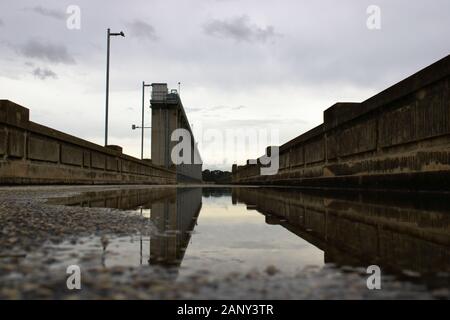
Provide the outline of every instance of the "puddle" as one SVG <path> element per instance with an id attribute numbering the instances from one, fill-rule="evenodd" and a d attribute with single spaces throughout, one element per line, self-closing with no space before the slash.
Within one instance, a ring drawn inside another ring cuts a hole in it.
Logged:
<path id="1" fill-rule="evenodd" d="M 235 271 L 262 270 L 271 265 L 285 273 L 294 274 L 300 270 L 335 266 L 345 272 L 349 269 L 364 272 L 369 265 L 378 265 L 385 276 L 407 281 L 418 282 L 432 289 L 441 287 L 449 288 L 450 254 L 450 204 L 445 197 L 420 195 L 360 194 L 305 192 L 293 189 L 271 188 L 162 188 L 158 189 L 136 189 L 101 192 L 92 192 L 57 200 L 61 204 L 88 207 L 106 207 L 133 211 L 145 217 L 148 224 L 149 234 L 130 237 L 120 237 L 108 236 L 108 243 L 104 251 L 101 237 L 80 238 L 76 243 L 66 242 L 52 247 L 63 263 L 103 265 L 107 267 L 120 266 L 130 267 L 143 266 L 174 269 L 181 279 L 196 270 L 207 270 L 215 275 L 223 275 Z"/>

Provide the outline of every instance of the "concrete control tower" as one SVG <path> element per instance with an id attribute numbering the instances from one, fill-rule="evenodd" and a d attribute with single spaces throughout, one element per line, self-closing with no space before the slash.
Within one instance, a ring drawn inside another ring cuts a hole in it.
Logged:
<path id="1" fill-rule="evenodd" d="M 178 182 L 198 182 L 202 181 L 202 162 L 192 130 L 179 95 L 177 91 L 172 89 L 170 94 L 166 83 L 152 83 L 151 107 L 152 111 L 152 135 L 151 156 L 153 164 L 169 168 L 176 168 Z M 190 163 L 174 164 L 171 158 L 171 153 L 173 148 L 179 142 L 170 140 L 174 130 L 181 128 L 187 130 L 190 134 L 190 149 L 191 159 Z"/>

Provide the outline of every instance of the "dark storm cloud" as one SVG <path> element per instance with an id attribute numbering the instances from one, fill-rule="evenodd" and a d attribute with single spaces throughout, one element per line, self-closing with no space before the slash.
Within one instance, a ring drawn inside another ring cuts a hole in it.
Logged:
<path id="1" fill-rule="evenodd" d="M 129 29 L 132 36 L 142 39 L 150 40 L 154 41 L 158 39 L 155 30 L 153 26 L 143 21 L 139 20 L 134 20 L 134 21 L 128 24 Z"/>
<path id="2" fill-rule="evenodd" d="M 254 42 L 254 41 L 265 42 L 270 39 L 277 37 L 274 27 L 272 26 L 261 27 L 255 24 L 251 23 L 250 18 L 245 15 L 235 17 L 225 20 L 217 20 L 217 19 L 207 22 L 203 27 L 204 32 L 208 35 L 221 38 L 229 38 L 237 41 Z"/>
<path id="3" fill-rule="evenodd" d="M 57 74 L 51 70 L 47 68 L 42 68 L 38 67 L 33 70 L 32 73 L 35 77 L 41 79 L 41 80 L 45 80 L 48 78 L 52 78 L 56 79 L 57 78 Z"/>
<path id="4" fill-rule="evenodd" d="M 40 42 L 35 40 L 30 40 L 23 45 L 17 47 L 16 49 L 23 55 L 28 58 L 33 58 L 37 59 L 51 62 L 55 63 L 72 64 L 76 64 L 75 60 L 69 53 L 67 49 L 64 45 Z"/>
<path id="5" fill-rule="evenodd" d="M 66 17 L 64 12 L 63 11 L 46 8 L 42 6 L 34 6 L 36 7 L 28 8 L 23 9 L 43 16 L 49 17 L 60 20 L 64 20 Z"/>

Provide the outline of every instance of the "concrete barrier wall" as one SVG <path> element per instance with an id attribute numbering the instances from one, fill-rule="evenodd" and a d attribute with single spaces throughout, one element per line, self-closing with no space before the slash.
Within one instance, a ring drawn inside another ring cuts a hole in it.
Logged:
<path id="1" fill-rule="evenodd" d="M 54 184 L 58 183 L 71 184 L 175 184 L 177 172 L 153 165 L 148 161 L 140 160 L 122 153 L 122 148 L 115 146 L 103 147 L 75 137 L 29 121 L 29 110 L 8 100 L 0 100 L 0 184 Z"/>
<path id="2" fill-rule="evenodd" d="M 316 187 L 346 187 L 436 189 L 450 189 L 450 55 L 371 98 L 361 103 L 338 103 L 324 111 L 324 123 L 279 147 L 280 155 L 279 159 L 280 169 L 277 175 L 265 176 L 260 175 L 260 165 L 256 165 L 233 166 L 233 182 L 245 184 L 273 184 L 300 185 Z"/>

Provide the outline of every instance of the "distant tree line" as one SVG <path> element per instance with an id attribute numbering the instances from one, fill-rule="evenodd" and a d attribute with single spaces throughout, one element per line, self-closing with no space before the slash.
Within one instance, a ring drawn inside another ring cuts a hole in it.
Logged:
<path id="1" fill-rule="evenodd" d="M 231 173 L 230 171 L 212 170 L 207 169 L 202 172 L 202 177 L 204 182 L 222 184 L 231 183 Z"/>

